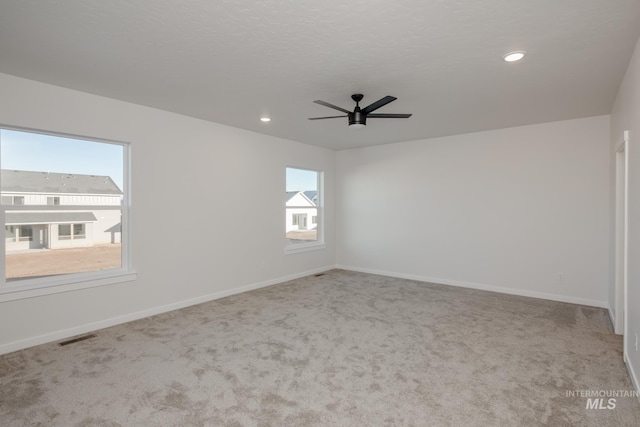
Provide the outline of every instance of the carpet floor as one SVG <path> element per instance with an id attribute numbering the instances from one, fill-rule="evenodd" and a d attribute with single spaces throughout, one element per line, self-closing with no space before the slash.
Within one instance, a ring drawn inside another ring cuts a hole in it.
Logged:
<path id="1" fill-rule="evenodd" d="M 488 426 L 640 426 L 640 404 L 636 397 L 615 396 L 613 409 L 607 396 L 598 410 L 584 393 L 633 390 L 622 357 L 622 338 L 613 334 L 607 312 L 603 309 L 338 270 L 317 277 L 311 276 L 94 332 L 96 337 L 65 346 L 51 343 L 0 356 L 0 424 L 4 426 Z"/>

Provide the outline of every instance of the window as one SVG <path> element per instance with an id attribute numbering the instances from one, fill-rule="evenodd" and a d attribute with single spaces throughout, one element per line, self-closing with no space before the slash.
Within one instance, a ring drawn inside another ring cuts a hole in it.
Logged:
<path id="1" fill-rule="evenodd" d="M 85 234 L 85 224 L 74 224 L 73 227 L 74 232 L 73 233 L 73 238 L 76 239 L 83 239 L 86 237 Z"/>
<path id="2" fill-rule="evenodd" d="M 71 225 L 69 224 L 58 224 L 58 239 L 63 240 L 70 240 L 71 238 Z"/>
<path id="3" fill-rule="evenodd" d="M 292 225 L 298 226 L 298 229 L 306 230 L 307 219 L 308 215 L 307 213 L 293 213 L 292 216 Z M 292 235 L 291 231 L 288 235 Z"/>
<path id="4" fill-rule="evenodd" d="M 19 241 L 32 241 L 33 239 L 33 230 L 32 226 L 27 225 L 23 225 L 19 227 Z"/>
<path id="5" fill-rule="evenodd" d="M 58 240 L 86 239 L 85 224 L 58 224 Z M 73 228 L 73 234 L 70 232 Z"/>
<path id="6" fill-rule="evenodd" d="M 5 237 L 1 250 L 4 261 L 0 268 L 0 301 L 22 298 L 133 280 L 136 274 L 131 270 L 129 219 L 129 145 L 125 143 L 52 134 L 15 128 L 2 127 L 0 131 L 1 195 L 0 207 L 4 213 Z"/>
<path id="7" fill-rule="evenodd" d="M 308 170 L 288 167 L 286 171 L 285 225 L 286 252 L 296 252 L 324 248 L 322 222 L 322 181 L 323 175 L 321 171 Z"/>

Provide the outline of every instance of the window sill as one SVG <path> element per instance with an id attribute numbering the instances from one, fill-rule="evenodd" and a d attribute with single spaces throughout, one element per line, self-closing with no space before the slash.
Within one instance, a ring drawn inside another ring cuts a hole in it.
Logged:
<path id="1" fill-rule="evenodd" d="M 284 252 L 285 255 L 321 250 L 325 249 L 326 245 L 323 243 L 314 243 L 312 244 L 292 244 L 285 247 Z"/>
<path id="2" fill-rule="evenodd" d="M 136 280 L 138 274 L 134 271 L 116 271 L 118 272 L 100 273 L 82 273 L 75 275 L 68 275 L 58 278 L 50 278 L 46 282 L 34 281 L 26 279 L 18 284 L 5 284 L 5 287 L 0 290 L 0 302 L 4 302 L 47 295 L 60 293 L 96 287 L 132 281 Z"/>

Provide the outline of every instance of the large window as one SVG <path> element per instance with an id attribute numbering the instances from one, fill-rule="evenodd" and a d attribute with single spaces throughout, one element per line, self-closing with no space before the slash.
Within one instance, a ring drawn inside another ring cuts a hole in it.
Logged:
<path id="1" fill-rule="evenodd" d="M 5 226 L 5 238 L 1 249 L 4 261 L 0 270 L 0 301 L 131 280 L 135 277 L 131 270 L 129 220 L 129 145 L 125 143 L 51 134 L 35 131 L 4 127 L 0 128 L 1 188 L 1 218 Z"/>
<path id="2" fill-rule="evenodd" d="M 323 247 L 322 196 L 322 172 L 318 171 L 286 167 L 285 235 L 287 243 L 286 251 L 294 252 L 319 248 Z"/>

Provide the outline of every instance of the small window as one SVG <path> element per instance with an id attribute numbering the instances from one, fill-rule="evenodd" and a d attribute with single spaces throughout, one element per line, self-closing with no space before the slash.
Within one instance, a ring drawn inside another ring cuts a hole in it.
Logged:
<path id="1" fill-rule="evenodd" d="M 286 168 L 285 222 L 286 226 L 285 233 L 287 244 L 286 251 L 291 252 L 320 248 L 324 247 L 322 224 L 322 172 L 295 168 Z"/>
<path id="2" fill-rule="evenodd" d="M 58 239 L 61 240 L 70 240 L 71 238 L 71 224 L 58 224 Z"/>
<path id="3" fill-rule="evenodd" d="M 29 225 L 21 225 L 19 229 L 19 241 L 32 241 L 33 239 L 33 227 Z"/>
<path id="4" fill-rule="evenodd" d="M 298 229 L 306 230 L 307 228 L 307 220 L 308 214 L 306 213 L 293 213 L 292 216 L 292 225 L 297 226 L 298 226 Z"/>
<path id="5" fill-rule="evenodd" d="M 73 233 L 74 239 L 83 239 L 86 237 L 85 234 L 85 224 L 74 224 L 73 227 Z"/>
<path id="6" fill-rule="evenodd" d="M 0 128 L 1 202 L 5 224 L 5 240 L 0 252 L 4 259 L 4 268 L 0 271 L 0 301 L 58 292 L 58 285 L 74 285 L 63 290 L 78 289 L 112 283 L 118 283 L 135 279 L 135 274 L 131 269 L 129 219 L 129 145 L 125 143 L 59 135 L 4 127 Z M 20 195 L 11 194 L 16 188 L 23 189 Z"/>

